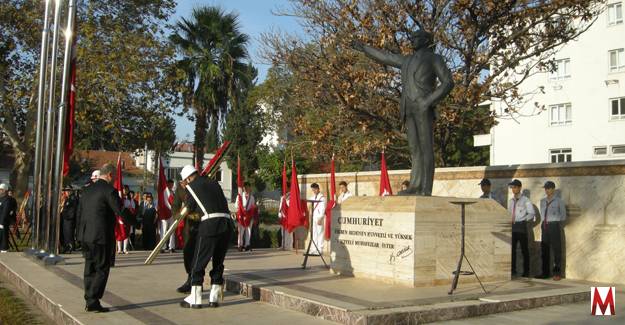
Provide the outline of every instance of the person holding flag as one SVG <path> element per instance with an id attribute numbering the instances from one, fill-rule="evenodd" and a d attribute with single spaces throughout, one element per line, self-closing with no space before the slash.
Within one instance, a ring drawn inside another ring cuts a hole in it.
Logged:
<path id="1" fill-rule="evenodd" d="M 157 201 L 158 199 L 157 206 L 158 219 L 160 223 L 160 236 L 162 237 L 169 229 L 171 227 L 174 220 L 172 217 L 172 205 L 174 200 L 173 189 L 174 182 L 171 180 L 167 181 L 165 176 L 162 158 L 159 157 L 159 174 L 157 188 L 158 188 Z M 163 248 L 163 250 L 169 250 L 170 253 L 174 253 L 176 246 L 176 236 L 170 236 L 169 240 Z"/>
<path id="2" fill-rule="evenodd" d="M 251 241 L 252 225 L 258 213 L 258 209 L 255 203 L 255 199 L 251 191 L 251 187 L 249 182 L 244 182 L 244 191 L 238 195 L 235 202 L 235 206 L 237 206 L 238 238 L 237 242 L 239 251 L 245 250 L 249 252 Z"/>
<path id="3" fill-rule="evenodd" d="M 332 210 L 336 205 L 336 191 L 335 168 L 335 160 L 333 155 L 331 160 L 330 191 L 330 199 L 325 209 L 324 235 L 325 240 L 331 240 L 331 230 Z"/>
<path id="4" fill-rule="evenodd" d="M 283 165 L 282 176 L 282 195 L 280 199 L 280 209 L 278 213 L 279 220 L 280 220 L 282 236 L 282 250 L 289 250 L 293 248 L 293 235 L 289 230 L 287 226 L 288 218 L 288 210 L 289 206 L 290 194 L 287 182 L 286 169 L 286 161 Z"/>
<path id="5" fill-rule="evenodd" d="M 291 179 L 290 188 L 288 196 L 288 204 L 286 226 L 287 232 L 292 233 L 297 228 L 302 226 L 306 228 L 309 228 L 308 212 L 306 206 L 306 201 L 301 199 L 300 194 L 299 186 L 297 178 L 297 172 L 295 162 L 292 156 Z"/>
<path id="6" fill-rule="evenodd" d="M 320 192 L 320 186 L 316 183 L 312 183 L 311 188 L 314 196 L 310 197 L 309 201 L 313 202 L 312 220 L 313 224 L 312 238 L 316 251 L 313 251 L 312 254 L 322 255 L 323 251 L 324 243 L 324 222 L 326 210 L 326 199 L 324 195 Z"/>
<path id="7" fill-rule="evenodd" d="M 116 215 L 116 219 L 114 232 L 116 241 L 117 247 L 116 253 L 122 253 L 127 254 L 128 236 L 128 228 L 126 227 L 126 223 L 124 219 L 124 212 L 126 204 L 125 200 L 127 192 L 125 194 L 124 191 L 128 191 L 123 187 L 121 156 L 121 152 L 118 156 L 115 181 L 115 186 L 114 186 L 117 191 L 121 203 L 122 213 Z"/>

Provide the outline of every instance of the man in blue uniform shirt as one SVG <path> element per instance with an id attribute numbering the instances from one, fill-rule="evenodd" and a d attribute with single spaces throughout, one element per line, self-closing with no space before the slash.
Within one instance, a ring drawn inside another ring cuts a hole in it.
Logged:
<path id="1" fill-rule="evenodd" d="M 560 198 L 555 196 L 555 183 L 551 181 L 547 181 L 544 186 L 546 197 L 540 200 L 540 210 L 542 218 L 541 230 L 542 230 L 541 242 L 542 262 L 542 275 L 538 278 L 548 278 L 550 274 L 552 265 L 553 276 L 553 280 L 558 281 L 561 279 L 562 243 L 562 234 L 563 224 L 566 218 L 566 208 L 565 204 Z M 554 263 L 551 265 L 551 250 L 553 250 L 554 259 Z"/>

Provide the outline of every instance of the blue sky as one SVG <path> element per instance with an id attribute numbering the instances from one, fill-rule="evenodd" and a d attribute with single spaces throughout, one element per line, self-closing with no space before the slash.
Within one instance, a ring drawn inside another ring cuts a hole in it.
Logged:
<path id="1" fill-rule="evenodd" d="M 279 30 L 301 34 L 301 28 L 297 21 L 294 17 L 275 16 L 271 13 L 281 8 L 288 8 L 291 4 L 286 0 L 180 0 L 173 17 L 171 23 L 175 23 L 182 17 L 190 17 L 193 8 L 199 6 L 219 6 L 227 12 L 234 12 L 239 14 L 239 21 L 241 25 L 242 31 L 250 36 L 250 43 L 248 48 L 252 62 L 259 70 L 259 82 L 263 81 L 269 67 L 260 57 L 258 52 L 260 47 L 260 38 L 262 33 L 274 30 Z M 192 141 L 194 127 L 193 123 L 184 118 L 176 118 L 176 135 L 178 139 L 183 139 L 187 138 Z"/>

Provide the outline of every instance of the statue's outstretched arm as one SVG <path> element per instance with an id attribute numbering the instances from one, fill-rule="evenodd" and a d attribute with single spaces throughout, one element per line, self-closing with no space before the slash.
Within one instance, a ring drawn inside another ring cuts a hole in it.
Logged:
<path id="1" fill-rule="evenodd" d="M 355 42 L 353 45 L 354 48 L 364 53 L 369 57 L 383 64 L 392 66 L 400 69 L 403 61 L 403 56 L 399 54 L 394 53 L 372 47 L 360 42 Z"/>
<path id="2" fill-rule="evenodd" d="M 432 93 L 427 97 L 426 102 L 429 107 L 434 107 L 444 98 L 450 93 L 454 86 L 453 77 L 451 72 L 445 63 L 442 57 L 438 56 L 437 55 L 433 63 L 434 71 L 440 83 Z"/>

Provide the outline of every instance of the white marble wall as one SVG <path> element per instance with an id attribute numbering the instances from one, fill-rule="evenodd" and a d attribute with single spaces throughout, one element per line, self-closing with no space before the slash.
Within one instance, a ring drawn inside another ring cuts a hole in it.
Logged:
<path id="1" fill-rule="evenodd" d="M 437 169 L 433 191 L 434 196 L 477 197 L 481 194 L 478 183 L 481 178 L 487 177 L 493 182 L 493 189 L 502 205 L 510 196 L 507 184 L 511 179 L 518 178 L 523 182 L 524 192 L 537 207 L 544 194 L 543 183 L 548 180 L 556 182 L 558 193 L 567 204 L 568 218 L 565 228 L 565 276 L 569 278 L 610 283 L 625 284 L 625 160 L 578 163 L 480 167 L 454 168 Z M 362 173 L 338 173 L 336 177 L 337 182 L 344 180 L 348 182 L 350 190 L 357 195 L 377 196 L 379 184 L 379 172 L 364 172 Z M 536 222 L 533 235 L 530 239 L 532 254 L 532 274 L 540 274 L 540 226 Z M 325 192 L 329 179 L 329 174 L 301 175 L 302 196 L 310 190 L 309 185 L 314 182 L 319 183 Z M 409 178 L 409 170 L 389 171 L 394 192 L 398 190 L 400 182 Z"/>

